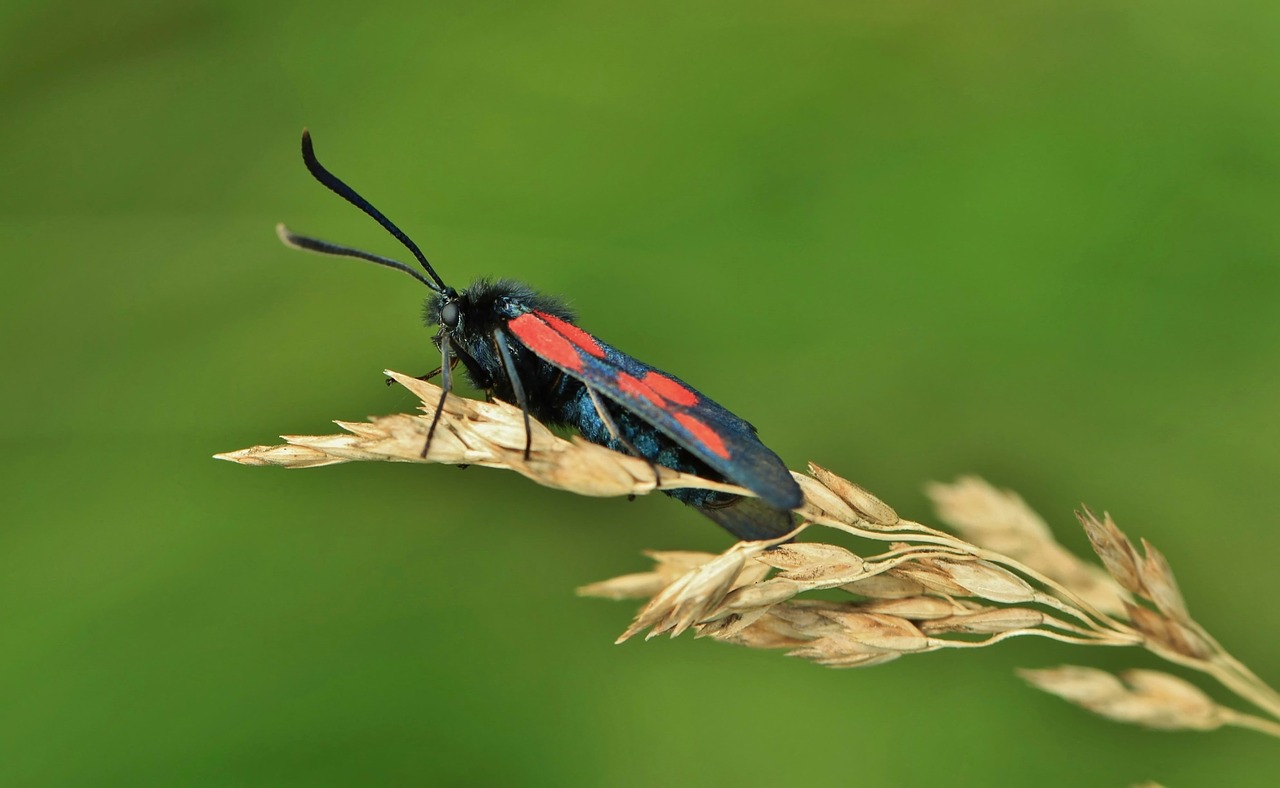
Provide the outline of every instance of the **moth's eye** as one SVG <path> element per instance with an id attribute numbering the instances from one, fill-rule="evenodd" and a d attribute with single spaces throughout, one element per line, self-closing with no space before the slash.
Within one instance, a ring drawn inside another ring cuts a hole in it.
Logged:
<path id="1" fill-rule="evenodd" d="M 449 329 L 454 329 L 458 326 L 460 315 L 460 311 L 456 302 L 450 302 L 445 304 L 440 313 L 440 319 L 443 325 Z"/>

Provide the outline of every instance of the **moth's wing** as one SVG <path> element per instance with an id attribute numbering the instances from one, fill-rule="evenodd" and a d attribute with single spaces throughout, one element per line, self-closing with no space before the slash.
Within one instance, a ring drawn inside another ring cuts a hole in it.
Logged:
<path id="1" fill-rule="evenodd" d="M 687 384 L 605 344 L 571 323 L 544 312 L 532 311 L 512 319 L 506 324 L 511 334 L 534 354 L 644 419 L 735 484 L 750 490 L 771 506 L 785 511 L 800 507 L 803 493 L 781 459 L 757 438 L 754 427 Z"/>
<path id="2" fill-rule="evenodd" d="M 794 516 L 791 512 L 774 508 L 761 498 L 739 496 L 729 505 L 720 507 L 706 506 L 695 508 L 698 512 L 709 518 L 740 540 L 753 541 L 779 538 L 794 530 L 795 526 Z"/>

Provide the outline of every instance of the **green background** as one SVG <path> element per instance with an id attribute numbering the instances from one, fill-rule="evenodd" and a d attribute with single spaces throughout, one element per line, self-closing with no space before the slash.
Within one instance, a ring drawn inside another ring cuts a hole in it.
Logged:
<path id="1" fill-rule="evenodd" d="M 921 485 L 971 471 L 1023 493 L 1073 548 L 1085 549 L 1070 513 L 1083 499 L 1166 552 L 1199 619 L 1263 677 L 1279 680 L 1275 573 L 1280 457 L 1280 4 L 1256 2 L 949 2 L 179 3 L 7 2 L 0 11 L 0 224 L 3 234 L 3 494 L 0 509 L 0 779 L 6 785 L 632 784 L 1129 784 L 1274 784 L 1277 744 L 1253 732 L 1155 733 L 1106 722 L 1020 685 L 1012 668 L 1075 662 L 1117 669 L 1158 664 L 1139 653 L 1020 641 L 984 651 L 917 656 L 868 670 L 840 671 L 689 638 L 612 646 L 633 606 L 573 597 L 575 585 L 643 568 L 642 548 L 722 550 L 728 536 L 671 500 L 583 500 L 495 471 L 373 464 L 294 472 L 220 464 L 209 455 L 414 404 L 382 383 L 383 367 L 422 373 L 436 360 L 418 316 L 423 289 L 391 271 L 287 251 L 273 237 L 273 224 L 404 257 L 382 230 L 309 179 L 296 152 L 300 128 L 311 127 L 321 157 L 415 236 L 451 283 L 499 273 L 569 296 L 594 334 L 690 381 L 751 420 L 792 468 L 814 459 L 866 485 L 907 515 L 932 521 Z"/>

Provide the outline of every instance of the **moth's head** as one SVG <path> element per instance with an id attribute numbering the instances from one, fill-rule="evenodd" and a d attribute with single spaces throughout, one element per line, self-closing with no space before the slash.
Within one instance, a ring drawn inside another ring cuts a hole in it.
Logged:
<path id="1" fill-rule="evenodd" d="M 539 297 L 526 285 L 508 280 L 493 280 L 481 277 L 461 292 L 449 287 L 426 298 L 423 311 L 424 321 L 429 328 L 439 327 L 450 334 L 456 334 L 469 328 L 483 331 L 487 327 L 501 324 L 532 309 L 531 301 Z"/>
<path id="2" fill-rule="evenodd" d="M 433 294 L 425 300 L 423 312 L 424 321 L 429 328 L 438 326 L 449 332 L 457 330 L 460 325 L 464 314 L 470 306 L 466 291 L 459 292 L 451 287 L 445 287 L 441 292 Z"/>

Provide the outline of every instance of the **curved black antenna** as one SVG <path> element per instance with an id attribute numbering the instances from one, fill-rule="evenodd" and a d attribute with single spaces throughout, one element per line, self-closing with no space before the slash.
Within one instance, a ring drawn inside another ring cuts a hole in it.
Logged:
<path id="1" fill-rule="evenodd" d="M 321 240 L 294 234 L 282 224 L 277 224 L 276 229 L 279 238 L 285 245 L 299 249 L 323 254 L 361 259 L 405 272 L 434 291 L 441 292 L 437 286 L 416 270 L 401 262 L 375 254 Z"/>
<path id="2" fill-rule="evenodd" d="M 312 175 L 322 184 L 371 217 L 405 246 L 415 257 L 438 287 L 432 288 L 443 292 L 447 287 L 434 270 L 416 244 L 377 209 L 345 183 L 322 166 L 316 158 L 309 131 L 304 129 L 302 136 L 301 145 L 304 162 Z"/>

